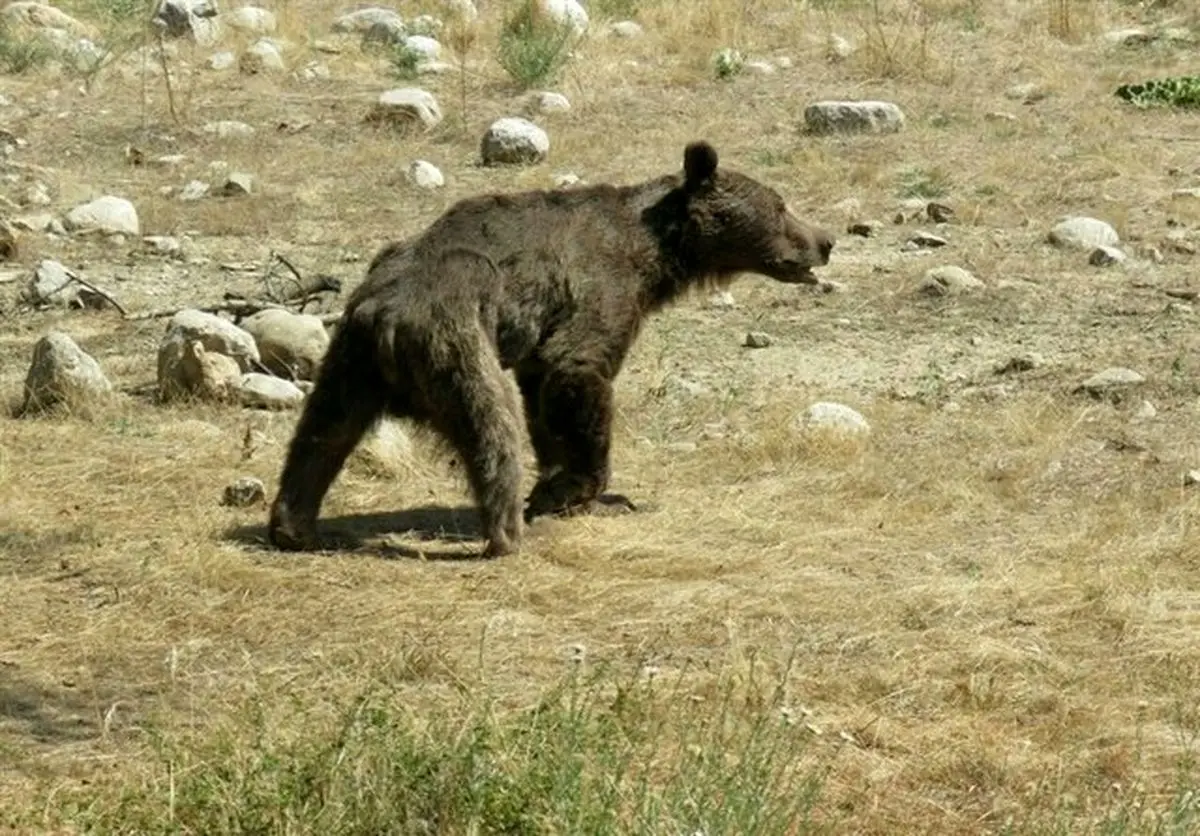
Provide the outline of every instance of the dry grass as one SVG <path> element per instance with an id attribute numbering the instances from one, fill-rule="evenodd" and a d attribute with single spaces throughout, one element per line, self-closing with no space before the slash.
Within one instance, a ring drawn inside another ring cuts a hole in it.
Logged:
<path id="1" fill-rule="evenodd" d="M 571 169 L 590 182 L 631 181 L 677 167 L 684 142 L 703 135 L 735 166 L 775 183 L 801 213 L 842 232 L 836 201 L 858 199 L 854 216 L 889 218 L 901 196 L 934 186 L 958 212 L 946 253 L 901 253 L 907 227 L 886 227 L 871 241 L 842 236 L 826 276 L 848 284 L 845 294 L 815 295 L 748 277 L 733 288 L 739 308 L 715 312 L 694 298 L 649 323 L 620 381 L 613 487 L 654 505 L 645 515 L 538 522 L 522 555 L 487 564 L 449 559 L 475 547 L 475 519 L 455 469 L 419 436 L 411 459 L 355 461 L 329 495 L 324 524 L 362 542 L 350 550 L 287 558 L 261 548 L 265 510 L 220 508 L 221 487 L 239 475 L 258 475 L 272 491 L 295 417 L 198 406 L 157 407 L 131 394 L 94 419 L 4 420 L 0 427 L 0 827 L 16 832 L 165 831 L 203 786 L 265 811 L 278 784 L 257 756 L 316 763 L 367 693 L 388 719 L 389 748 L 455 759 L 470 731 L 496 735 L 508 766 L 521 776 L 520 713 L 577 670 L 595 674 L 593 713 L 575 714 L 578 751 L 620 759 L 608 712 L 621 721 L 650 790 L 624 798 L 626 814 L 652 796 L 720 799 L 734 781 L 716 762 L 687 760 L 692 746 L 747 761 L 762 718 L 796 720 L 763 807 L 802 796 L 810 825 L 672 817 L 657 820 L 682 832 L 985 833 L 1190 832 L 1194 829 L 1200 662 L 1200 495 L 1181 478 L 1198 463 L 1195 315 L 1167 305 L 1162 289 L 1193 286 L 1194 259 L 1164 246 L 1168 217 L 1192 227 L 1200 216 L 1170 190 L 1195 183 L 1196 115 L 1126 110 L 1110 91 L 1183 60 L 1161 50 L 1111 50 L 1093 35 L 1135 21 L 1129 4 L 1103 2 L 639 3 L 645 40 L 590 39 L 560 80 L 574 110 L 548 120 L 551 162 L 525 171 L 477 168 L 477 135 L 518 96 L 493 58 L 498 4 L 491 4 L 472 48 L 464 113 L 458 76 L 424 78 L 448 114 L 431 136 L 399 137 L 360 124 L 370 100 L 393 82 L 351 40 L 338 56 L 311 50 L 340 6 L 297 0 L 279 8 L 294 65 L 326 60 L 332 81 L 213 75 L 186 46 L 172 59 L 183 126 L 171 124 L 161 83 L 117 68 L 95 77 L 90 94 L 50 70 L 4 79 L 25 112 L 6 126 L 31 140 L 21 159 L 55 168 L 56 209 L 103 189 L 135 200 L 147 233 L 189 234 L 204 257 L 163 282 L 159 262 L 101 243 L 24 237 L 22 261 L 57 256 L 109 284 L 132 309 L 204 301 L 255 280 L 218 270 L 220 261 L 262 261 L 271 247 L 353 284 L 380 243 L 423 226 L 454 199 L 483 190 L 547 186 L 552 173 Z M 34 341 L 53 324 L 70 332 L 127 391 L 150 382 L 161 323 L 121 323 L 106 313 L 10 316 L 0 331 L 0 384 L 15 397 Z M 1114 223 L 1133 248 L 1161 246 L 1167 260 L 1103 272 L 1043 245 L 1044 230 L 1062 214 L 1092 214 Z M 896 99 L 910 118 L 900 136 L 814 140 L 796 132 L 805 102 L 831 96 Z M 264 192 L 250 199 L 182 204 L 158 191 L 202 175 L 215 158 L 256 173 Z M 861 409 L 874 428 L 867 440 L 800 437 L 791 421 L 812 400 L 838 400 Z M 969 266 L 990 286 L 977 296 L 929 302 L 913 290 L 932 263 Z M 1073 393 L 1077 381 L 1106 365 L 1131 365 L 1149 381 L 1118 404 Z M 716 82 L 708 59 L 726 45 L 753 57 L 790 55 L 798 69 Z M 447 172 L 446 192 L 420 195 L 403 185 L 403 166 L 420 156 Z M 550 817 L 516 832 L 668 831 Z M 124 145 L 189 156 L 181 171 L 126 166 Z M 221 117 L 257 125 L 254 142 L 218 141 L 192 130 Z M 649 668 L 670 687 L 622 709 L 610 699 Z M 381 781 L 395 766 L 367 736 L 353 745 L 364 776 Z M 294 820 L 259 832 L 372 832 L 365 822 Z M 1039 82 L 1051 95 L 1031 107 L 1004 98 L 1015 81 Z M 999 377 L 994 364 L 1033 351 L 1045 359 L 1034 371 Z M 859 43 L 845 63 L 824 59 L 831 30 Z M 567 738 L 539 727 L 547 759 L 571 760 Z M 590 784 L 546 793 L 579 815 Z M 775 343 L 763 352 L 738 348 L 745 330 L 768 330 Z M 728 719 L 730 739 L 688 735 Z M 297 134 L 273 129 L 281 121 L 312 123 Z M 1153 420 L 1135 417 L 1143 398 L 1158 409 Z M 635 729 L 662 731 L 644 751 Z"/>

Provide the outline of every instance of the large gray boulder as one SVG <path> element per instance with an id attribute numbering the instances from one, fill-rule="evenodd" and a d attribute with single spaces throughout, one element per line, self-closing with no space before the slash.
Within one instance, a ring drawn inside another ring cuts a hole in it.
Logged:
<path id="1" fill-rule="evenodd" d="M 199 395 L 204 380 L 197 376 L 196 364 L 184 361 L 193 342 L 199 342 L 205 352 L 223 354 L 236 361 L 240 371 L 249 371 L 259 363 L 260 357 L 255 341 L 249 333 L 230 322 L 213 314 L 192 309 L 187 309 L 174 314 L 159 345 L 157 372 L 159 395 L 162 401 L 189 395 Z"/>
<path id="2" fill-rule="evenodd" d="M 51 331 L 35 344 L 31 364 L 24 383 L 24 400 L 20 411 L 22 415 L 38 413 L 56 407 L 65 408 L 77 414 L 87 415 L 95 405 L 113 393 L 113 387 L 96 360 L 81 349 L 69 335 L 59 331 Z"/>

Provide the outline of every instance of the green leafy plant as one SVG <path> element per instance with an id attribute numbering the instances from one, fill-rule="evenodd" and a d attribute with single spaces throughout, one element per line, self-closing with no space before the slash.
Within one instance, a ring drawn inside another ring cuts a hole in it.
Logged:
<path id="1" fill-rule="evenodd" d="M 1115 95 L 1125 101 L 1142 108 L 1160 105 L 1181 108 L 1200 108 L 1200 76 L 1177 76 L 1148 80 L 1140 83 L 1126 84 L 1116 88 Z"/>
<path id="2" fill-rule="evenodd" d="M 554 79 L 569 59 L 575 42 L 575 31 L 570 24 L 551 21 L 539 13 L 533 0 L 528 0 L 503 23 L 499 39 L 498 60 L 505 71 L 524 89 Z"/>

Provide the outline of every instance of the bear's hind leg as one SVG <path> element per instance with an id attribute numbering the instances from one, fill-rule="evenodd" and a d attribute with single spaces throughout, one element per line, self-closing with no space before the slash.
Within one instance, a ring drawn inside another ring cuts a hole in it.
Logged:
<path id="1" fill-rule="evenodd" d="M 429 369 L 423 383 L 428 395 L 434 394 L 439 407 L 433 420 L 437 430 L 449 440 L 462 459 L 472 491 L 478 505 L 487 544 L 482 555 L 490 559 L 517 551 L 522 534 L 520 499 L 520 421 L 516 396 L 511 381 L 502 368 L 494 347 L 481 331 L 438 355 L 457 358 L 454 367 Z"/>
<path id="2" fill-rule="evenodd" d="M 384 381 L 379 377 L 370 339 L 365 339 L 352 321 L 340 326 L 329 348 L 315 387 L 306 402 L 291 441 L 276 497 L 272 505 L 267 537 L 274 547 L 286 550 L 305 550 L 317 546 L 316 523 L 321 503 L 348 456 L 383 410 L 386 394 Z"/>

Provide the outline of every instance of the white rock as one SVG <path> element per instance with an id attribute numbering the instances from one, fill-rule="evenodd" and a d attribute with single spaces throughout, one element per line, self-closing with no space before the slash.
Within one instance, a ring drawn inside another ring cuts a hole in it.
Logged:
<path id="1" fill-rule="evenodd" d="M 369 120 L 404 128 L 418 126 L 428 129 L 434 127 L 442 121 L 443 115 L 436 98 L 426 90 L 410 87 L 393 89 L 382 93 L 368 116 Z"/>
<path id="2" fill-rule="evenodd" d="M 301 405 L 305 396 L 303 391 L 292 382 L 274 376 L 251 372 L 243 375 L 241 379 L 240 392 L 241 403 L 248 407 L 266 409 L 291 409 Z"/>
<path id="3" fill-rule="evenodd" d="M 40 182 L 35 182 L 26 189 L 24 199 L 25 204 L 31 206 L 49 206 L 53 201 L 45 184 Z"/>
<path id="4" fill-rule="evenodd" d="M 393 31 L 397 41 L 406 34 L 406 28 L 400 14 L 392 9 L 381 7 L 370 7 L 353 11 L 343 15 L 335 20 L 331 27 L 333 32 L 364 34 L 373 27 L 377 25 L 382 25 Z"/>
<path id="5" fill-rule="evenodd" d="M 1102 41 L 1114 46 L 1139 46 L 1151 43 L 1157 38 L 1154 34 L 1142 28 L 1126 28 L 1107 32 L 1102 35 Z"/>
<path id="6" fill-rule="evenodd" d="M 1095 394 L 1100 394 L 1104 392 L 1139 385 L 1145 381 L 1144 376 L 1133 370 L 1122 367 L 1110 367 L 1093 375 L 1079 385 L 1079 389 Z"/>
<path id="7" fill-rule="evenodd" d="M 890 102 L 866 100 L 862 101 L 824 101 L 813 103 L 805 109 L 804 116 L 808 131 L 816 134 L 876 132 L 887 133 L 899 131 L 905 125 L 905 116 L 897 105 Z"/>
<path id="8" fill-rule="evenodd" d="M 984 283 L 967 270 L 956 266 L 947 265 L 933 268 L 927 271 L 919 287 L 922 292 L 934 296 L 957 295 L 971 292 L 984 287 Z"/>
<path id="9" fill-rule="evenodd" d="M 406 174 L 407 180 L 420 188 L 430 190 L 441 188 L 445 183 L 443 174 L 434 164 L 424 160 L 415 160 L 408 167 Z"/>
<path id="10" fill-rule="evenodd" d="M 827 55 L 828 59 L 835 62 L 844 60 L 852 55 L 854 51 L 854 46 L 847 38 L 835 33 L 831 33 L 827 45 Z"/>
<path id="11" fill-rule="evenodd" d="M 36 266 L 29 283 L 22 295 L 26 301 L 38 306 L 47 304 L 62 307 L 100 308 L 110 303 L 102 294 L 74 280 L 78 275 L 55 260 L 44 259 Z"/>
<path id="12" fill-rule="evenodd" d="M 68 212 L 63 220 L 67 230 L 73 232 L 83 232 L 98 231 L 106 233 L 130 234 L 135 236 L 140 234 L 140 224 L 136 210 L 131 202 L 123 198 L 105 195 L 90 202 L 76 207 Z"/>
<path id="13" fill-rule="evenodd" d="M 404 39 L 403 43 L 408 50 L 418 55 L 422 61 L 438 61 L 441 48 L 437 39 L 424 35 L 410 35 Z"/>
<path id="14" fill-rule="evenodd" d="M 239 68 L 243 73 L 252 74 L 263 72 L 279 72 L 285 70 L 285 64 L 278 46 L 272 40 L 263 38 L 255 42 L 244 52 L 239 60 Z"/>
<path id="15" fill-rule="evenodd" d="M 566 96 L 560 93 L 547 91 L 532 92 L 525 98 L 526 109 L 533 112 L 544 113 L 560 113 L 569 112 L 571 108 L 570 103 Z"/>
<path id="16" fill-rule="evenodd" d="M 553 179 L 554 186 L 559 189 L 566 188 L 577 185 L 581 183 L 581 179 L 577 174 L 570 172 L 556 174 Z"/>
<path id="17" fill-rule="evenodd" d="M 209 69 L 219 71 L 228 69 L 238 62 L 238 57 L 227 49 L 223 49 L 220 53 L 212 53 L 204 63 Z"/>
<path id="18" fill-rule="evenodd" d="M 545 131 L 530 121 L 517 117 L 506 117 L 493 122 L 483 137 L 481 143 L 481 155 L 484 166 L 503 164 L 530 164 L 544 161 L 550 148 L 549 138 Z"/>
<path id="19" fill-rule="evenodd" d="M 206 352 L 227 355 L 237 362 L 240 371 L 246 372 L 261 359 L 253 337 L 243 329 L 216 315 L 192 309 L 186 309 L 174 315 L 168 324 L 158 350 L 158 383 L 160 397 L 165 400 L 195 391 L 201 383 L 189 374 L 195 370 L 184 366 L 184 355 L 192 343 L 198 341 Z"/>
<path id="20" fill-rule="evenodd" d="M 749 71 L 762 75 L 772 75 L 776 73 L 778 69 L 777 65 L 770 61 L 759 59 L 745 61 L 744 68 Z"/>
<path id="21" fill-rule="evenodd" d="M 1120 242 L 1119 236 L 1113 227 L 1106 222 L 1088 217 L 1075 216 L 1063 219 L 1048 233 L 1047 240 L 1056 246 L 1083 249 L 1090 251 L 1100 247 L 1116 247 Z"/>
<path id="22" fill-rule="evenodd" d="M 289 379 L 313 380 L 330 342 L 329 336 L 319 317 L 277 309 L 266 309 L 242 320 L 241 327 L 254 338 L 262 363 L 272 374 Z"/>
<path id="23" fill-rule="evenodd" d="M 201 129 L 206 133 L 211 134 L 223 139 L 246 138 L 253 136 L 255 132 L 254 128 L 243 122 L 232 120 L 222 120 L 205 124 Z"/>
<path id="24" fill-rule="evenodd" d="M 840 403 L 830 402 L 817 402 L 810 406 L 797 418 L 797 429 L 822 428 L 854 434 L 864 434 L 870 432 L 870 426 L 864 417 L 857 411 Z"/>
<path id="25" fill-rule="evenodd" d="M 576 34 L 581 34 L 587 29 L 589 22 L 589 16 L 581 4 L 575 0 L 536 0 L 541 12 L 550 20 L 561 25 L 569 25 Z"/>
<path id="26" fill-rule="evenodd" d="M 243 6 L 222 16 L 223 21 L 232 29 L 249 34 L 270 34 L 276 30 L 277 23 L 275 15 L 267 9 L 256 6 Z"/>
<path id="27" fill-rule="evenodd" d="M 181 190 L 179 194 L 179 200 L 187 202 L 191 202 L 199 200 L 206 196 L 210 189 L 209 184 L 202 181 L 194 180 L 188 182 Z"/>
<path id="28" fill-rule="evenodd" d="M 21 409 L 21 414 L 32 414 L 61 404 L 76 413 L 87 415 L 91 406 L 112 393 L 113 387 L 96 360 L 81 349 L 69 335 L 59 331 L 52 331 L 39 340 L 34 347 L 32 361 L 24 382 L 24 399 Z"/>
<path id="29" fill-rule="evenodd" d="M 161 0 L 151 21 L 168 37 L 175 38 L 189 36 L 198 44 L 209 45 L 216 42 L 220 33 L 217 20 L 218 10 L 216 0 Z"/>

